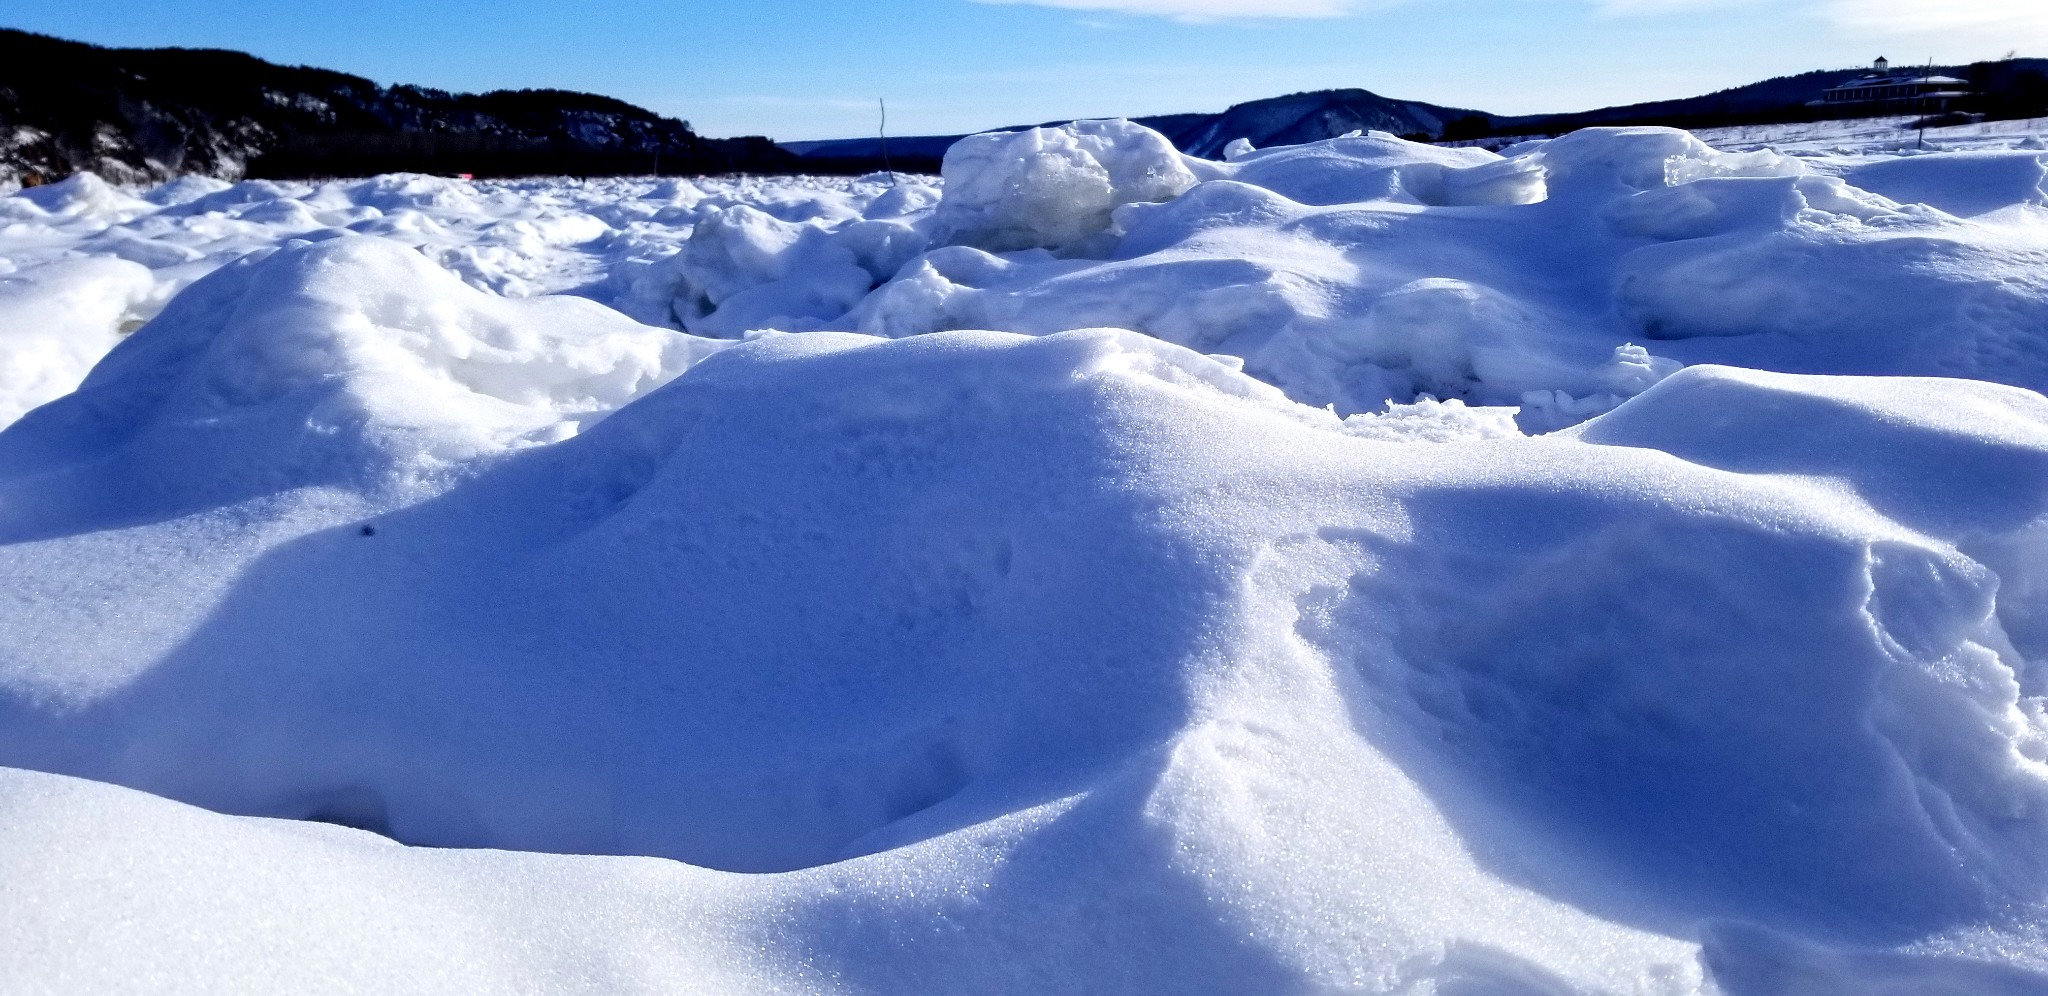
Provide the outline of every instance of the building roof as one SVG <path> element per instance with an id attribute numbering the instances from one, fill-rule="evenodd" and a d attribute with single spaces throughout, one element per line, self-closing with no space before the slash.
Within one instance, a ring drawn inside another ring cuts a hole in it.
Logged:
<path id="1" fill-rule="evenodd" d="M 1967 81 L 1951 77 L 1936 75 L 1918 76 L 1872 75 L 1864 77 L 1830 88 L 1831 91 L 1863 88 L 1875 86 L 1891 86 L 1911 84 L 1947 86 L 1968 86 Z"/>

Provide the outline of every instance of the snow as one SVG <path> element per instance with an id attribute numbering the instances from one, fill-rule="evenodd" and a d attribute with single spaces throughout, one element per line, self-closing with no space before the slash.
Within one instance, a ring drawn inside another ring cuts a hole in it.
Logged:
<path id="1" fill-rule="evenodd" d="M 654 324 L 675 324 L 676 280 L 654 268 L 681 248 L 699 222 L 723 210 L 741 207 L 792 223 L 855 219 L 881 199 L 904 204 L 906 194 L 879 180 L 813 180 L 794 187 L 756 179 L 476 182 L 412 175 L 312 184 L 183 177 L 134 196 L 85 173 L 68 180 L 0 199 L 0 426 L 78 386 L 97 359 L 200 277 L 247 254 L 295 240 L 366 234 L 414 247 L 471 286 L 514 298 L 573 292 Z"/>
<path id="2" fill-rule="evenodd" d="M 1787 124 L 1736 126 L 1700 130 L 1698 137 L 1718 148 L 1769 147 L 1789 152 L 1844 154 L 2014 148 L 2041 148 L 2043 136 L 2048 136 L 2048 118 L 2002 120 L 1920 129 L 1913 127 L 1920 118 L 1911 116 L 1888 117 Z"/>
<path id="3" fill-rule="evenodd" d="M 1199 161 L 1124 121 L 963 141 L 941 177 L 467 182 L 409 175 L 315 185 L 186 181 L 130 192 L 84 177 L 0 201 L 0 346 L 18 419 L 0 435 L 0 990 L 17 991 L 1281 992 L 1722 994 L 2048 992 L 2048 398 L 2048 224 L 2042 155 L 2014 132 L 1965 151 L 1731 149 L 1668 129 L 1596 130 L 1493 154 L 1368 134 Z"/>

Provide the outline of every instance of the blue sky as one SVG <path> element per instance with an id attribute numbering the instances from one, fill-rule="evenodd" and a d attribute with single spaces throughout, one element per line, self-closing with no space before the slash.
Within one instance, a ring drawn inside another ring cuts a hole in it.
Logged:
<path id="1" fill-rule="evenodd" d="M 690 120 L 707 135 L 764 134 L 787 140 L 871 133 L 877 96 L 889 99 L 893 134 L 947 133 L 1058 118 L 1217 110 L 1239 101 L 1310 89 L 1358 85 L 1387 95 L 1506 113 L 1558 111 L 1693 94 L 1805 69 L 1863 64 L 1880 53 L 1899 61 L 1968 61 L 2013 51 L 2048 56 L 2048 3 L 2041 0 L 1331 0 L 593 0 L 576 3 L 512 0 L 489 4 L 380 0 L 312 4 L 260 0 L 8 0 L 0 24 L 110 45 L 178 45 L 241 49 L 274 61 L 336 68 L 375 79 L 465 90 L 549 86 L 605 93 Z"/>

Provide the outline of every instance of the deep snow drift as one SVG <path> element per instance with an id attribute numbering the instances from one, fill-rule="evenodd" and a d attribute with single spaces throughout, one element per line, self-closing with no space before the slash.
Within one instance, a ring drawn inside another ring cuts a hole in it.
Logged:
<path id="1" fill-rule="evenodd" d="M 1370 136 L 1194 161 L 1128 124 L 1099 124 L 963 142 L 943 184 L 889 177 L 783 190 L 749 183 L 481 186 L 407 177 L 344 184 L 178 215 L 80 180 L 14 229 L 23 299 L 75 325 L 0 324 L 0 337 L 118 340 L 79 385 L 0 432 L 0 969 L 6 991 L 1270 992 L 1731 994 L 2048 992 L 2048 409 L 2048 229 L 2041 154 L 2022 149 L 1934 155 L 1719 153 L 1675 131 L 1588 132 L 1503 157 Z M 154 220 L 225 241 L 175 265 L 63 254 Z M 255 207 L 290 203 L 334 216 L 256 253 Z M 120 310 L 63 304 L 62 267 L 134 287 Z"/>

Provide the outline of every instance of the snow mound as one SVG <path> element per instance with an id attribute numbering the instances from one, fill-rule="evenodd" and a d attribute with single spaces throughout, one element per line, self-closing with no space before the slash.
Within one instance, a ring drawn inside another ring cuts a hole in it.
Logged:
<path id="1" fill-rule="evenodd" d="M 1974 217 L 2017 206 L 2048 207 L 2048 155 L 2035 151 L 1968 151 L 1935 156 L 1913 156 L 1860 164 L 1845 171 L 1844 179 L 1859 188 L 1897 200 L 1925 204 L 1962 217 Z"/>
<path id="2" fill-rule="evenodd" d="M 144 194 L 144 199 L 154 204 L 169 207 L 179 206 L 228 189 L 233 185 L 226 181 L 212 177 L 193 175 L 186 175 L 163 183 Z"/>
<path id="3" fill-rule="evenodd" d="M 1245 361 L 1245 369 L 1301 402 L 1361 414 L 1431 396 L 1487 407 L 1522 406 L 1524 428 L 1543 431 L 1599 415 L 1686 363 L 1726 363 L 1798 372 L 1961 376 L 2048 387 L 2038 343 L 2048 299 L 2039 271 L 2048 243 L 2028 214 L 2039 192 L 2037 155 L 2021 152 L 1918 156 L 1859 166 L 1761 150 L 1723 153 L 1673 128 L 1593 129 L 1496 153 L 1420 145 L 1379 133 L 1245 153 L 1224 164 L 1175 157 L 1145 130 L 1115 122 L 976 137 L 960 144 L 940 204 L 892 216 L 886 238 L 844 218 L 792 227 L 746 217 L 706 227 L 684 263 L 677 309 L 691 330 L 728 337 L 750 329 L 845 329 L 896 337 L 984 327 L 1037 334 L 1113 326 Z M 1172 181 L 1141 197 L 1117 194 L 1112 165 L 1139 164 Z"/>
<path id="4" fill-rule="evenodd" d="M 608 304 L 639 321 L 726 340 L 761 331 L 857 331 L 896 337 L 979 327 L 1037 334 L 1118 326 L 1245 363 L 1245 370 L 1303 403 L 1363 414 L 1433 396 L 1487 408 L 1521 406 L 1524 429 L 1543 431 L 1603 413 L 1679 365 L 1717 363 L 1790 372 L 1956 376 L 2048 388 L 2048 352 L 2038 348 L 2048 297 L 2039 266 L 2048 255 L 2040 153 L 2011 147 L 1942 152 L 1723 151 L 1673 128 L 1589 129 L 1496 152 L 1422 145 L 1377 132 L 1205 161 L 1178 154 L 1159 134 L 1121 120 L 971 137 L 955 146 L 942 182 L 893 174 L 846 179 L 474 183 L 420 175 L 314 185 L 258 182 L 150 195 L 165 208 L 80 178 L 64 193 L 28 193 L 0 202 L 0 212 L 19 219 L 0 242 L 19 272 L 80 252 L 148 266 L 155 286 L 118 321 L 132 326 L 187 284 L 244 252 L 350 230 L 415 247 L 474 287 L 520 298 L 567 291 Z M 1455 317 L 1450 286 L 1474 303 L 1464 318 L 1413 316 L 1411 306 L 1437 299 Z M 86 357 L 112 344 L 105 333 L 78 333 L 71 351 Z M 54 386 L 76 379 L 76 368 L 14 375 Z M 16 366 L 63 362 L 24 349 Z"/>
<path id="5" fill-rule="evenodd" d="M 116 255 L 59 260 L 20 274 L 0 274 L 0 426 L 6 425 L 37 406 L 72 392 L 123 333 L 141 322 L 137 314 L 153 311 L 157 289 L 147 268 Z"/>
<path id="6" fill-rule="evenodd" d="M 26 518 L 64 514 L 56 495 L 118 515 L 172 509 L 318 482 L 360 489 L 422 485 L 476 457 L 565 438 L 676 374 L 715 345 L 639 325 L 591 302 L 570 298 L 507 300 L 473 290 L 414 251 L 378 239 L 343 237 L 247 257 L 201 281 L 174 300 L 159 317 L 115 348 L 74 393 L 31 414 L 20 432 L 0 436 L 0 487 L 39 493 Z M 125 480 L 126 502 L 108 503 L 94 490 Z"/>
<path id="7" fill-rule="evenodd" d="M 674 274 L 678 281 L 676 312 L 690 332 L 733 339 L 753 330 L 809 331 L 845 314 L 927 242 L 921 231 L 909 224 L 888 220 L 868 220 L 836 225 L 814 221 L 790 222 L 746 205 L 734 205 L 701 220 L 681 252 L 655 265 L 658 273 Z"/>
<path id="8" fill-rule="evenodd" d="M 154 205 L 126 193 L 87 171 L 55 183 L 23 189 L 0 201 L 0 219 L 67 221 L 86 219 L 113 221 L 154 210 Z"/>
<path id="9" fill-rule="evenodd" d="M 98 991 L 146 981 L 193 991 L 1324 992 L 1689 995 L 2048 992 L 2048 398 L 2048 244 L 2039 152 L 1723 151 L 1672 129 L 1594 129 L 1496 152 L 1428 147 L 1378 133 L 1197 161 L 1126 121 L 973 138 L 929 177 L 471 182 L 415 175 L 322 183 L 185 183 L 134 196 L 87 176 L 0 200 L 0 421 L 0 520 L 0 990 Z"/>
<path id="10" fill-rule="evenodd" d="M 1281 147 L 1242 155 L 1230 161 L 1229 178 L 1270 190 L 1304 205 L 1331 205 L 1376 200 L 1444 206 L 1486 204 L 1524 204 L 1545 199 L 1545 173 L 1531 160 L 1512 162 L 1480 149 L 1444 149 L 1405 141 L 1381 132 L 1301 146 Z"/>
<path id="11" fill-rule="evenodd" d="M 111 903 L 114 885 L 51 850 L 82 833 L 153 889 L 134 914 L 165 940 L 191 929 L 304 947 L 354 981 L 410 970 L 419 950 L 383 939 L 416 916 L 457 915 L 473 927 L 450 942 L 508 980 L 596 970 L 594 986 L 655 989 L 712 961 L 736 990 L 987 991 L 1079 980 L 1120 989 L 1768 993 L 1784 977 L 2048 984 L 2036 943 L 2048 899 L 2048 688 L 2031 662 L 2048 643 L 2037 554 L 2048 513 L 2048 401 L 2025 390 L 1948 381 L 1809 377 L 1698 367 L 1657 379 L 1609 414 L 1548 438 L 1520 436 L 1501 410 L 1427 401 L 1349 420 L 1297 403 L 1229 363 L 1131 332 L 768 335 L 719 349 L 567 300 L 496 300 L 383 240 L 338 237 L 237 264 L 201 282 L 108 358 L 83 389 L 0 432 L 0 568 L 22 596 L 0 602 L 0 764 L 118 784 L 227 813 L 331 822 L 438 848 L 674 857 L 692 865 L 399 848 L 347 833 L 204 815 L 109 788 L 20 773 L 0 777 L 0 850 L 35 903 L 6 926 L 21 978 L 85 978 L 100 963 L 233 983 L 237 973 L 108 933 L 87 960 L 50 941 L 63 917 Z M 309 886 L 335 897 L 316 943 L 262 925 L 301 907 L 273 870 L 303 864 L 339 870 Z M 194 914 L 192 890 L 238 898 Z M 400 883 L 367 908 L 362 880 Z M 118 634 L 94 632 L 107 606 L 121 606 Z M 1425 292 L 1479 308 L 1464 287 Z"/>
<path id="12" fill-rule="evenodd" d="M 472 287 L 516 298 L 571 292 L 612 306 L 638 320 L 679 330 L 702 316 L 677 307 L 679 295 L 698 302 L 702 295 L 678 291 L 680 262 L 667 263 L 706 219 L 743 204 L 789 224 L 858 227 L 845 241 L 878 282 L 930 241 L 902 233 L 929 213 L 937 191 L 917 178 L 636 180 L 471 182 L 416 174 L 314 184 L 255 180 L 232 184 L 207 178 L 181 177 L 136 197 L 87 173 L 0 199 L 0 360 L 0 425 L 76 386 L 91 363 L 193 282 L 251 252 L 265 252 L 296 239 L 323 241 L 346 231 L 413 247 Z M 729 337 L 764 324 L 798 325 L 803 308 L 740 309 L 703 325 Z M 810 310 L 836 315 L 850 305 L 837 299 Z"/>

